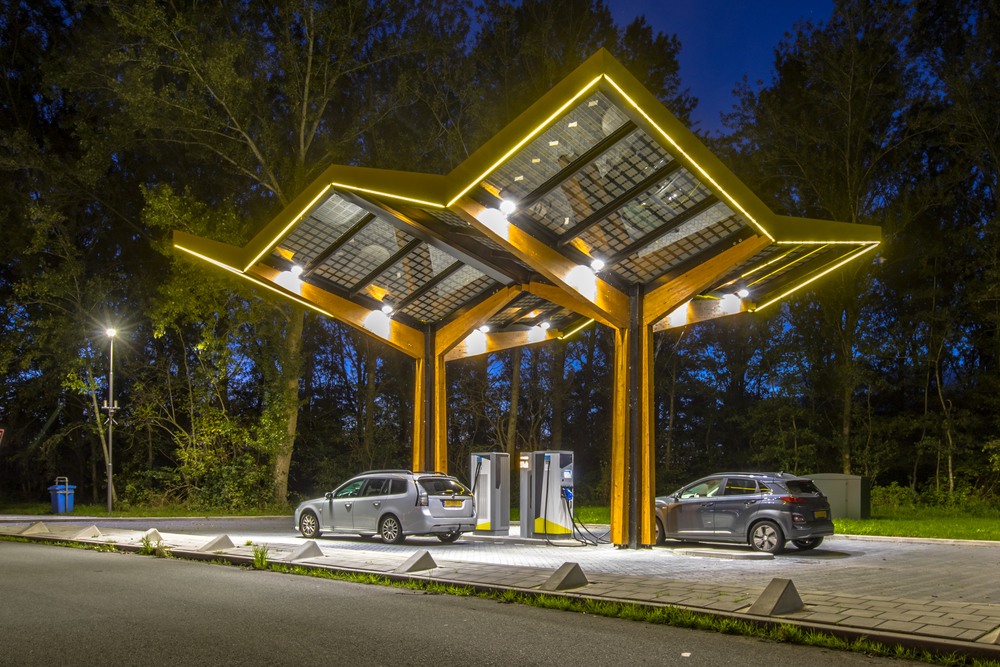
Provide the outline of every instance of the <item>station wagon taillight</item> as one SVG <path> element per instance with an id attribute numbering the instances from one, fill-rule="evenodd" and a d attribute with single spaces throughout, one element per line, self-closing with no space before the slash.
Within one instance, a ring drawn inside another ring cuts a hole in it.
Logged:
<path id="1" fill-rule="evenodd" d="M 416 501 L 416 506 L 421 506 L 425 507 L 429 506 L 429 496 L 425 493 L 418 493 Z"/>

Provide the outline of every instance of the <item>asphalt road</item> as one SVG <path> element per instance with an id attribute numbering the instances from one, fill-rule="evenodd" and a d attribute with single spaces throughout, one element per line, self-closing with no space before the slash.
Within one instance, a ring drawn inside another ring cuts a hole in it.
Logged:
<path id="1" fill-rule="evenodd" d="M 609 665 L 704 665 L 805 664 L 816 666 L 889 664 L 888 660 L 818 649 L 481 600 L 241 569 L 236 567 L 0 541 L 0 665 L 353 665 Z"/>

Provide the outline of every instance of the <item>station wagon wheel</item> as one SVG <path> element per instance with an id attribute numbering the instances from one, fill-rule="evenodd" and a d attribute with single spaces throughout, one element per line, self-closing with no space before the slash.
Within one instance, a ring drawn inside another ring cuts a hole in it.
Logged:
<path id="1" fill-rule="evenodd" d="M 665 532 L 661 521 L 657 518 L 655 522 L 656 532 L 656 544 L 661 545 L 665 544 Z"/>
<path id="2" fill-rule="evenodd" d="M 822 544 L 824 538 L 822 536 L 811 538 L 801 539 L 792 541 L 795 546 L 800 550 L 810 550 L 815 548 Z"/>
<path id="3" fill-rule="evenodd" d="M 300 533 L 307 539 L 311 539 L 319 537 L 320 533 L 318 520 L 315 514 L 310 511 L 304 511 L 300 517 L 299 526 Z"/>
<path id="4" fill-rule="evenodd" d="M 750 543 L 754 550 L 774 554 L 781 552 L 785 544 L 785 539 L 779 526 L 773 522 L 769 521 L 762 521 L 755 525 L 751 534 Z"/>
<path id="5" fill-rule="evenodd" d="M 462 532 L 456 531 L 451 533 L 445 534 L 438 534 L 437 537 L 441 542 L 446 543 L 452 543 L 458 540 Z"/>
<path id="6" fill-rule="evenodd" d="M 402 542 L 404 538 L 399 521 L 395 516 L 389 515 L 382 519 L 380 529 L 380 533 L 384 542 L 388 544 L 398 544 Z"/>

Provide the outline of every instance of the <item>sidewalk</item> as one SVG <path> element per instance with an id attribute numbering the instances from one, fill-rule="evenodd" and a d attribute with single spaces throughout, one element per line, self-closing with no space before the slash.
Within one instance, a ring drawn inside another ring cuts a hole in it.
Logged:
<path id="1" fill-rule="evenodd" d="M 412 579 L 493 590 L 510 590 L 526 594 L 547 594 L 657 606 L 670 605 L 699 612 L 760 623 L 787 623 L 852 639 L 863 636 L 881 643 L 1000 660 L 1000 605 L 977 602 L 938 601 L 932 598 L 897 598 L 810 590 L 799 581 L 797 592 L 802 604 L 792 613 L 748 613 L 752 605 L 774 598 L 774 581 L 770 587 L 748 586 L 584 570 L 587 583 L 560 590 L 558 572 L 567 569 L 446 559 L 449 551 L 436 550 L 433 558 L 427 550 L 385 551 L 380 544 L 296 542 L 268 541 L 269 561 L 348 572 L 379 574 L 399 579 Z M 27 527 L 0 525 L 0 535 L 19 535 L 28 539 L 113 544 L 122 550 L 138 550 L 145 532 L 113 528 L 95 530 L 78 524 L 38 522 Z M 177 556 L 202 560 L 221 559 L 240 564 L 253 563 L 253 546 L 225 543 L 204 552 L 210 540 L 204 536 L 165 533 L 150 535 L 153 542 L 159 537 Z M 546 553 L 559 551 L 559 557 L 574 562 L 574 551 L 547 549 Z M 627 557 L 607 546 L 588 550 L 614 551 L 615 560 Z M 487 547 L 499 549 L 511 538 L 500 538 L 498 545 Z"/>

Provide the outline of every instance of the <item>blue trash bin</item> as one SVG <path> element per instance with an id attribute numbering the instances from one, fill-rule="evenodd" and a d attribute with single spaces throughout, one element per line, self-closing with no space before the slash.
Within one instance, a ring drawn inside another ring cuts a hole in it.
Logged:
<path id="1" fill-rule="evenodd" d="M 68 485 L 68 478 L 61 477 L 56 479 L 56 485 L 48 487 L 51 501 L 53 514 L 72 512 L 74 508 L 74 495 L 75 485 Z"/>

